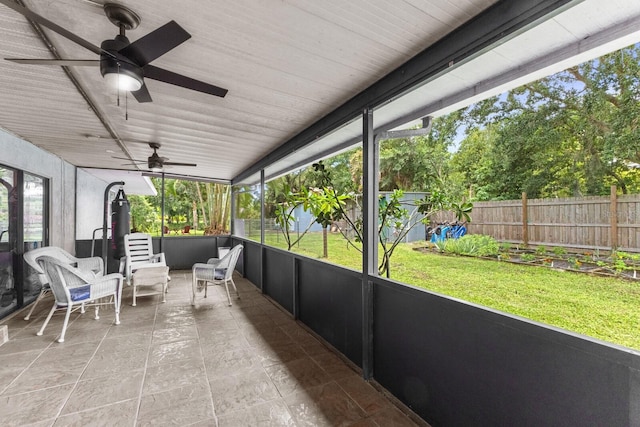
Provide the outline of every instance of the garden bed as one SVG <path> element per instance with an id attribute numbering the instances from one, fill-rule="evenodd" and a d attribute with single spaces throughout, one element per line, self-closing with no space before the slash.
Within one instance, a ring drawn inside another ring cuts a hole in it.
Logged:
<path id="1" fill-rule="evenodd" d="M 589 253 L 561 253 L 544 251 L 539 248 L 535 249 L 505 248 L 496 255 L 473 255 L 461 253 L 454 253 L 458 255 L 476 257 L 489 260 L 542 267 L 559 270 L 608 277 L 615 277 L 633 280 L 640 280 L 640 255 L 621 252 L 614 252 L 608 257 L 595 256 Z M 425 252 L 446 254 L 442 246 L 428 244 L 427 246 L 413 248 L 416 250 Z"/>

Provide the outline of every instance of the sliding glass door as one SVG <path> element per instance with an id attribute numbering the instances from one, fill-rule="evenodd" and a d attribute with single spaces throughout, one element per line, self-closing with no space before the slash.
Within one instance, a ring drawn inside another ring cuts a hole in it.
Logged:
<path id="1" fill-rule="evenodd" d="M 16 308 L 18 303 L 17 298 L 17 292 L 15 288 L 14 258 L 17 241 L 18 207 L 18 193 L 16 185 L 19 180 L 18 171 L 0 166 L 0 317 L 2 317 Z"/>
<path id="2" fill-rule="evenodd" d="M 33 301 L 40 292 L 41 288 L 37 278 L 30 270 L 23 268 L 22 254 L 27 251 L 47 244 L 48 224 L 48 180 L 19 170 L 0 165 L 0 318 Z"/>

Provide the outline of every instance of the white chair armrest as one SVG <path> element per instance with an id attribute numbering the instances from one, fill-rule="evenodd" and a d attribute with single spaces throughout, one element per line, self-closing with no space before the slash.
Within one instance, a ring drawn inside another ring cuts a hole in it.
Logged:
<path id="1" fill-rule="evenodd" d="M 220 264 L 221 260 L 222 259 L 216 258 L 210 258 L 209 260 L 208 258 L 207 264 L 210 264 L 215 266 Z"/>
<path id="2" fill-rule="evenodd" d="M 165 257 L 164 253 L 159 253 L 152 255 L 150 258 L 150 262 L 164 264 L 162 265 L 166 265 Z"/>
<path id="3" fill-rule="evenodd" d="M 85 272 L 92 272 L 97 275 L 102 275 L 104 270 L 104 266 L 102 258 L 98 257 L 91 257 L 87 258 L 76 258 L 77 264 L 77 268 Z"/>

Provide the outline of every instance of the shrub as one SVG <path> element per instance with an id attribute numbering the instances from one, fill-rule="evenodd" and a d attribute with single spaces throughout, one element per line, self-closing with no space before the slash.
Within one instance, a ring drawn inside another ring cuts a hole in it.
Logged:
<path id="1" fill-rule="evenodd" d="M 536 254 L 543 255 L 547 252 L 546 249 L 546 248 L 543 244 L 542 246 L 538 246 L 535 251 Z"/>
<path id="2" fill-rule="evenodd" d="M 521 255 L 521 260 L 525 262 L 531 262 L 535 260 L 536 258 L 537 257 L 533 254 L 526 253 Z"/>
<path id="3" fill-rule="evenodd" d="M 512 247 L 512 244 L 509 242 L 504 242 L 500 243 L 500 248 L 502 251 L 509 252 Z"/>
<path id="4" fill-rule="evenodd" d="M 565 248 L 558 246 L 557 246 L 553 248 L 553 253 L 558 256 L 560 256 L 566 254 L 567 252 Z"/>
<path id="5" fill-rule="evenodd" d="M 442 247 L 439 247 L 441 251 L 454 254 L 476 256 L 482 257 L 489 256 L 497 256 L 500 250 L 500 246 L 493 237 L 485 235 L 466 235 L 458 239 L 448 239 L 444 241 Z"/>

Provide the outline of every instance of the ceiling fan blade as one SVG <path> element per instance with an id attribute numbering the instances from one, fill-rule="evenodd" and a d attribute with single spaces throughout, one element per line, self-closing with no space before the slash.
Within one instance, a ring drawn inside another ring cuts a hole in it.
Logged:
<path id="1" fill-rule="evenodd" d="M 112 156 L 113 159 L 124 160 L 126 160 L 132 162 L 131 164 L 142 163 L 147 163 L 147 160 L 138 160 L 127 158 Z"/>
<path id="2" fill-rule="evenodd" d="M 190 34 L 174 21 L 169 22 L 125 47 L 117 52 L 130 59 L 140 66 L 144 66 L 191 38 Z"/>
<path id="3" fill-rule="evenodd" d="M 197 166 L 197 164 L 189 163 L 170 162 L 169 162 L 167 161 L 162 163 L 165 165 L 172 166 L 189 166 L 193 167 Z"/>
<path id="4" fill-rule="evenodd" d="M 139 103 L 152 102 L 152 99 L 148 90 L 147 86 L 144 83 L 138 91 L 132 91 L 131 93 L 134 97 Z"/>
<path id="5" fill-rule="evenodd" d="M 27 8 L 16 3 L 12 0 L 0 0 L 1 3 L 26 17 L 27 18 L 59 34 L 76 43 L 97 54 L 101 54 L 103 51 L 98 47 L 60 26 L 33 12 Z"/>
<path id="6" fill-rule="evenodd" d="M 151 65 L 147 65 L 143 67 L 144 77 L 160 81 L 207 94 L 223 97 L 227 94 L 228 90 L 223 88 L 200 81 Z"/>
<path id="7" fill-rule="evenodd" d="M 100 62 L 99 60 L 76 60 L 54 59 L 31 59 L 9 58 L 4 58 L 6 60 L 21 64 L 42 65 L 72 66 L 99 66 Z"/>

